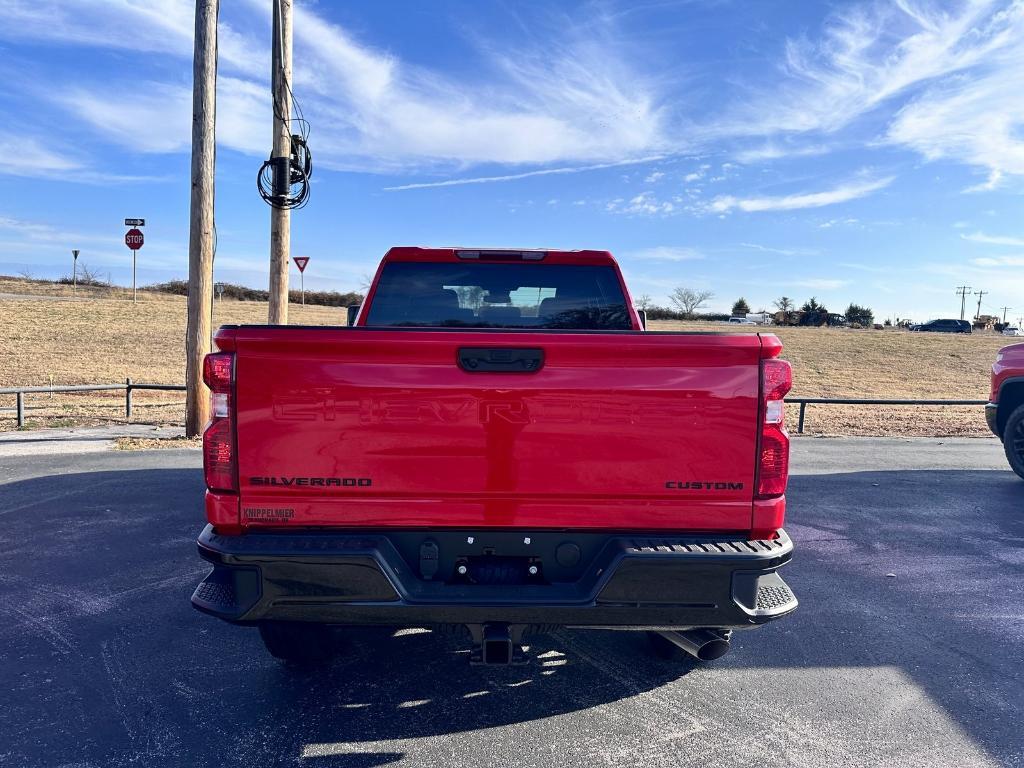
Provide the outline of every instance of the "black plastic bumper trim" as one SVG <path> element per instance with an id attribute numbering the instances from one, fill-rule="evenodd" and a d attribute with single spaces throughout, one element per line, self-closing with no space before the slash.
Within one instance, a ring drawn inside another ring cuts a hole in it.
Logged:
<path id="1" fill-rule="evenodd" d="M 473 584 L 421 578 L 395 545 L 401 537 L 436 537 L 438 532 L 313 532 L 219 535 L 208 525 L 198 539 L 199 554 L 214 565 L 212 572 L 197 589 L 192 602 L 197 609 L 235 623 L 250 623 L 266 620 L 290 620 L 345 624 L 413 625 L 494 622 L 613 627 L 742 627 L 764 623 L 794 610 L 797 600 L 775 571 L 791 559 L 793 544 L 783 531 L 776 540 L 753 541 L 707 536 L 688 536 L 591 534 L 600 545 L 573 581 L 507 585 Z M 762 587 L 771 598 L 758 606 Z"/>
<path id="2" fill-rule="evenodd" d="M 998 421 L 997 417 L 998 413 L 998 403 L 988 403 L 985 407 L 985 411 L 986 421 L 992 433 L 998 437 L 1002 437 L 998 428 Z"/>

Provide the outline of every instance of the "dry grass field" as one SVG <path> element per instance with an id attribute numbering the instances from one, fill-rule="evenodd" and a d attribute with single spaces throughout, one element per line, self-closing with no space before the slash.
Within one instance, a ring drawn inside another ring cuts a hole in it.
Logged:
<path id="1" fill-rule="evenodd" d="M 24 385 L 116 383 L 131 377 L 136 383 L 184 383 L 184 342 L 186 326 L 186 298 L 139 291 L 137 305 L 131 302 L 130 291 L 79 288 L 78 299 L 70 298 L 71 288 L 0 278 L 0 387 Z M 124 392 L 26 396 L 28 427 L 61 426 L 124 421 Z M 184 393 L 154 393 L 138 391 L 133 394 L 135 421 L 166 425 L 183 423 Z M 214 325 L 267 322 L 266 303 L 226 301 L 214 303 Z M 290 318 L 294 324 L 344 324 L 344 308 L 291 305 Z M 0 396 L 0 430 L 15 428 L 14 396 Z M 10 298 L 30 293 L 40 298 Z"/>
<path id="2" fill-rule="evenodd" d="M 993 333 L 955 334 L 919 333 L 891 329 L 882 331 L 829 328 L 772 327 L 763 330 L 778 334 L 784 345 L 783 356 L 792 362 L 794 373 L 793 396 L 896 399 L 985 399 L 989 396 L 990 368 L 998 349 L 1014 341 Z M 851 435 L 897 435 L 990 436 L 981 407 L 929 406 L 856 406 L 808 405 L 806 434 Z M 653 322 L 651 330 L 692 329 L 722 330 L 724 325 L 671 322 Z M 797 406 L 788 407 L 790 430 L 795 432 Z"/>
<path id="3" fill-rule="evenodd" d="M 140 292 L 137 305 L 123 289 L 79 289 L 78 299 L 71 299 L 68 287 L 0 277 L 0 386 L 123 382 L 130 375 L 136 382 L 179 383 L 183 381 L 185 298 Z M 955 335 L 845 329 L 777 328 L 795 375 L 794 395 L 817 397 L 937 398 L 982 399 L 988 395 L 988 371 L 997 349 L 1011 340 L 991 334 Z M 981 408 L 811 406 L 805 430 L 810 434 L 987 435 Z M 29 395 L 26 400 L 29 427 L 58 426 L 124 421 L 123 392 L 68 395 Z M 183 393 L 135 393 L 135 421 L 157 424 L 181 424 Z M 265 322 L 267 310 L 265 303 L 224 301 L 214 308 L 214 324 Z M 329 325 L 344 323 L 343 308 L 291 306 L 292 323 Z M 654 321 L 652 330 L 730 330 L 721 325 Z M 0 429 L 14 429 L 13 396 L 0 397 Z M 796 406 L 788 412 L 794 430 Z"/>

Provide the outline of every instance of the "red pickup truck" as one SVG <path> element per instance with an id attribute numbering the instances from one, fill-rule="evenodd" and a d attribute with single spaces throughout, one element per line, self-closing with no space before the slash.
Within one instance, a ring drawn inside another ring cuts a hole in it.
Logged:
<path id="1" fill-rule="evenodd" d="M 1011 467 L 1020 477 L 1024 478 L 1024 344 L 1017 344 L 1001 348 L 992 369 L 990 401 L 986 408 L 986 415 L 989 426 L 995 435 L 1002 440 L 1007 458 Z"/>
<path id="2" fill-rule="evenodd" d="M 783 530 L 789 447 L 782 411 L 792 374 L 772 333 L 645 332 L 616 263 L 608 252 L 393 248 L 385 255 L 353 327 L 225 326 L 215 336 L 219 351 L 206 358 L 205 379 L 212 392 L 212 420 L 204 434 L 207 525 L 198 539 L 199 554 L 214 566 L 192 596 L 194 607 L 232 623 L 257 626 L 270 653 L 285 660 L 313 662 L 331 657 L 338 627 L 357 625 L 454 628 L 471 638 L 477 663 L 521 661 L 523 636 L 560 627 L 646 630 L 661 652 L 711 660 L 727 652 L 732 630 L 752 628 L 794 611 L 798 600 L 776 571 L 791 559 L 793 544 Z"/>

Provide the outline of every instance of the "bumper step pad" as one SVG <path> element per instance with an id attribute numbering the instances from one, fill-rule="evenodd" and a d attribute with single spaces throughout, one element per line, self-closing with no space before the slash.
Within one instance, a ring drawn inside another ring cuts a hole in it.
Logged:
<path id="1" fill-rule="evenodd" d="M 759 611 L 769 611 L 788 607 L 790 603 L 795 603 L 796 599 L 791 589 L 785 584 L 780 585 L 760 585 L 757 593 L 755 609 Z"/>

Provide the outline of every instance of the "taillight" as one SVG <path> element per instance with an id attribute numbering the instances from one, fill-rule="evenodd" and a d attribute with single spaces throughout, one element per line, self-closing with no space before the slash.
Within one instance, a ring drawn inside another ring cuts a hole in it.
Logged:
<path id="1" fill-rule="evenodd" d="M 211 391 L 211 419 L 203 435 L 204 470 L 207 487 L 212 491 L 237 492 L 237 462 L 233 418 L 233 377 L 234 355 L 230 353 L 212 353 L 204 358 L 203 379 Z"/>
<path id="2" fill-rule="evenodd" d="M 785 429 L 784 416 L 784 397 L 792 387 L 792 372 L 790 364 L 786 361 L 777 359 L 768 359 L 761 362 L 761 387 L 762 399 L 761 410 L 763 417 L 759 447 L 757 498 L 764 499 L 777 497 L 784 494 L 788 479 L 789 451 L 789 436 Z"/>

